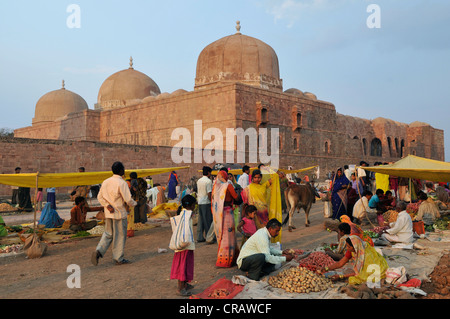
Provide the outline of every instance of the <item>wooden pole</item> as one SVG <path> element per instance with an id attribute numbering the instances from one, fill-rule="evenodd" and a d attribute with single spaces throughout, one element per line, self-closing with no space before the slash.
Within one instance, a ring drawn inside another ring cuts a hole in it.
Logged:
<path id="1" fill-rule="evenodd" d="M 36 188 L 35 192 L 34 201 L 35 204 L 33 208 L 34 214 L 34 232 L 36 232 L 37 225 L 36 224 L 36 219 L 37 215 L 36 213 L 37 198 L 38 186 L 39 170 L 36 175 Z"/>

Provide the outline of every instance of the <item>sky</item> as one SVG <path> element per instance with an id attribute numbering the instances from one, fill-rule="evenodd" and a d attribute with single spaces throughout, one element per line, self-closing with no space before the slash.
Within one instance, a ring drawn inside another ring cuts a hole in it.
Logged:
<path id="1" fill-rule="evenodd" d="M 381 117 L 408 124 L 417 121 L 426 122 L 435 128 L 444 130 L 446 161 L 450 161 L 450 0 L 241 0 L 237 1 L 177 0 L 154 1 L 150 0 L 61 0 L 19 1 L 1 0 L 0 5 L 0 105 L 1 111 L 0 128 L 15 129 L 31 125 L 36 103 L 43 94 L 61 88 L 61 82 L 65 80 L 65 88 L 82 96 L 92 110 L 97 100 L 98 91 L 104 80 L 115 72 L 128 68 L 131 55 L 135 68 L 152 78 L 163 92 L 172 92 L 178 89 L 193 91 L 198 56 L 204 47 L 221 38 L 235 33 L 236 21 L 240 21 L 241 33 L 258 39 L 270 45 L 277 53 L 284 90 L 296 88 L 304 92 L 312 92 L 321 100 L 333 103 L 338 113 L 371 120 Z"/>

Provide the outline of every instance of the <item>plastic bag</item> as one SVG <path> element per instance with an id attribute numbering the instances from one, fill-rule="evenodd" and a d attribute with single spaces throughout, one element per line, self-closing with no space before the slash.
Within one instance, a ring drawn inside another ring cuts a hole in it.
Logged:
<path id="1" fill-rule="evenodd" d="M 193 234 L 192 230 L 190 226 L 190 219 L 193 212 L 189 211 L 183 210 L 181 214 L 170 218 L 173 233 L 172 234 L 169 246 L 170 249 L 175 250 L 181 250 L 186 248 L 190 243 L 194 242 Z"/>
<path id="2" fill-rule="evenodd" d="M 407 278 L 406 277 L 406 270 L 404 266 L 400 266 L 400 267 L 393 268 L 389 268 L 386 272 L 386 283 L 391 284 L 398 284 L 406 282 Z"/>

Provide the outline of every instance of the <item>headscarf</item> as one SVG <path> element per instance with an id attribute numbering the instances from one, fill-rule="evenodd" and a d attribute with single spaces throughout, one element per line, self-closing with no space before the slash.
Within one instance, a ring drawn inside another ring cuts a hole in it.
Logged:
<path id="1" fill-rule="evenodd" d="M 342 215 L 340 218 L 340 220 L 341 222 L 349 224 L 351 228 L 351 232 L 350 235 L 355 235 L 359 237 L 364 241 L 371 245 L 372 246 L 374 246 L 373 241 L 371 238 L 371 237 L 364 233 L 364 231 L 357 225 L 351 222 L 350 217 L 346 215 Z"/>

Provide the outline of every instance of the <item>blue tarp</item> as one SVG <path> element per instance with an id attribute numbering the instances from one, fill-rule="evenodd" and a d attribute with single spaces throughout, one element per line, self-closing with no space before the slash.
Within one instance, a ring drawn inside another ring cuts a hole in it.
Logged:
<path id="1" fill-rule="evenodd" d="M 44 226 L 47 228 L 54 228 L 61 227 L 63 224 L 65 220 L 61 218 L 60 217 L 56 211 L 51 207 L 51 203 L 47 203 L 43 209 L 41 213 L 40 218 L 38 224 L 46 225 Z"/>

